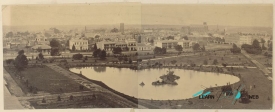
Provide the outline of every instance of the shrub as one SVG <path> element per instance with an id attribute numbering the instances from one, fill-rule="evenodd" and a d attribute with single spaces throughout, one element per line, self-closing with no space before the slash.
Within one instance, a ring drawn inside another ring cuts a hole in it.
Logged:
<path id="1" fill-rule="evenodd" d="M 213 62 L 214 65 L 218 64 L 218 62 L 216 58 Z"/>
<path id="2" fill-rule="evenodd" d="M 85 56 L 85 60 L 88 60 L 88 56 Z"/>
<path id="3" fill-rule="evenodd" d="M 74 54 L 73 57 L 73 59 L 77 60 L 81 60 L 83 57 L 83 55 L 81 54 Z"/>
<path id="4" fill-rule="evenodd" d="M 10 59 L 6 60 L 7 65 L 8 64 L 11 64 L 14 60 L 15 59 Z"/>

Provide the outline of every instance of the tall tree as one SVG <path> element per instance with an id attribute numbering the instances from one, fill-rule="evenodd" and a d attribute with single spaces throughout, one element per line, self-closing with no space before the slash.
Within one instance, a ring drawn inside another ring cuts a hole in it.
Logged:
<path id="1" fill-rule="evenodd" d="M 59 41 L 55 39 L 52 39 L 50 42 L 50 46 L 56 48 L 60 47 L 61 46 Z"/>
<path id="2" fill-rule="evenodd" d="M 101 36 L 97 35 L 96 34 L 95 38 L 99 38 Z"/>
<path id="3" fill-rule="evenodd" d="M 121 54 L 122 50 L 120 47 L 116 47 L 114 48 L 113 49 L 113 53 L 116 54 Z"/>
<path id="4" fill-rule="evenodd" d="M 40 52 L 38 56 L 40 60 L 43 60 L 44 58 L 43 54 Z"/>
<path id="5" fill-rule="evenodd" d="M 166 54 L 167 50 L 164 46 L 162 49 L 162 54 Z"/>
<path id="6" fill-rule="evenodd" d="M 255 39 L 252 44 L 253 48 L 258 49 L 260 49 L 260 44 L 258 40 L 256 39 Z"/>
<path id="7" fill-rule="evenodd" d="M 241 53 L 241 49 L 239 47 L 238 48 L 236 44 L 233 44 L 233 47 L 230 49 L 232 53 Z"/>
<path id="8" fill-rule="evenodd" d="M 24 54 L 24 50 L 20 50 L 18 53 L 18 55 L 15 59 L 14 63 L 15 65 L 15 67 L 19 73 L 20 72 L 23 70 L 25 69 L 23 68 L 26 68 L 28 64 L 28 60 L 26 56 Z"/>
<path id="9" fill-rule="evenodd" d="M 101 51 L 102 50 L 98 49 L 94 51 L 93 52 L 93 57 L 98 57 Z"/>
<path id="10" fill-rule="evenodd" d="M 183 49 L 184 48 L 180 45 L 176 45 L 175 48 L 178 52 L 181 52 Z"/>
<path id="11" fill-rule="evenodd" d="M 116 33 L 120 31 L 116 28 L 115 28 L 110 31 L 114 33 Z"/>
<path id="12" fill-rule="evenodd" d="M 74 44 L 72 47 L 72 51 L 75 51 L 76 49 Z"/>
<path id="13" fill-rule="evenodd" d="M 214 59 L 213 63 L 214 65 L 218 64 L 218 63 L 217 59 Z"/>
<path id="14" fill-rule="evenodd" d="M 197 42 L 196 44 L 194 44 L 192 48 L 193 48 L 194 51 L 196 51 L 200 50 L 200 46 Z"/>
<path id="15" fill-rule="evenodd" d="M 61 45 L 59 41 L 55 39 L 52 39 L 50 42 L 51 50 L 51 54 L 52 56 L 60 54 L 59 53 L 60 48 L 61 50 Z"/>
<path id="16" fill-rule="evenodd" d="M 185 40 L 188 40 L 188 37 L 187 36 L 183 36 L 184 41 Z"/>
<path id="17" fill-rule="evenodd" d="M 162 54 L 162 48 L 159 47 L 155 47 L 153 51 L 154 51 L 154 54 Z"/>
<path id="18" fill-rule="evenodd" d="M 99 53 L 99 58 L 102 59 L 106 59 L 106 52 L 107 51 L 103 50 Z"/>
<path id="19" fill-rule="evenodd" d="M 203 51 L 205 51 L 205 46 L 203 45 L 201 49 Z"/>

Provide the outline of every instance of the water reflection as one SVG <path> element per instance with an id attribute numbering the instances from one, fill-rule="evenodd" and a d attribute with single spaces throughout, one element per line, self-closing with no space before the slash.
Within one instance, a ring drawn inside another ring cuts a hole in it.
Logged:
<path id="1" fill-rule="evenodd" d="M 102 67 L 98 66 L 97 67 L 93 67 L 93 69 L 94 71 L 99 73 L 100 72 L 106 72 L 106 67 Z"/>
<path id="2" fill-rule="evenodd" d="M 209 87 L 217 84 L 217 85 L 221 86 L 222 85 L 226 85 L 229 81 L 231 85 L 232 84 L 239 81 L 239 78 L 230 75 L 213 73 L 207 72 L 200 72 L 191 70 L 175 69 L 170 69 L 174 71 L 175 75 L 180 76 L 180 79 L 175 81 L 179 84 L 175 86 L 169 85 L 156 86 L 152 85 L 152 82 L 159 80 L 161 75 L 165 74 L 168 69 L 158 69 L 132 70 L 127 68 L 123 68 L 117 69 L 119 68 L 105 67 L 88 67 L 86 68 L 80 68 L 82 69 L 74 68 L 69 69 L 73 72 L 78 73 L 82 70 L 82 74 L 88 78 L 95 80 L 101 81 L 113 89 L 128 95 L 144 99 L 164 100 L 171 99 L 184 99 L 191 98 L 193 94 L 202 89 L 201 86 Z M 140 86 L 143 81 L 144 85 Z"/>

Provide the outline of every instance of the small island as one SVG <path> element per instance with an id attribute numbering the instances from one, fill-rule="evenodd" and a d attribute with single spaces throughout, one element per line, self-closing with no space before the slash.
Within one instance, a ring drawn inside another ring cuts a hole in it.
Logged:
<path id="1" fill-rule="evenodd" d="M 170 69 L 166 75 L 165 74 L 159 77 L 163 80 L 162 81 L 158 81 L 160 80 L 153 82 L 152 81 L 152 85 L 166 85 L 164 84 L 178 85 L 177 82 L 174 81 L 177 80 L 181 77 L 175 75 L 174 72 L 175 71 L 170 71 Z"/>

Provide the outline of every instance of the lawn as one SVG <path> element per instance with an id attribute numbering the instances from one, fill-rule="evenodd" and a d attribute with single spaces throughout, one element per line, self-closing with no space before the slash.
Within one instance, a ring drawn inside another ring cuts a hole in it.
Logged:
<path id="1" fill-rule="evenodd" d="M 258 55 L 250 54 L 251 57 L 256 60 L 263 65 L 267 67 L 272 67 L 272 58 L 273 57 L 269 58 L 265 56 L 264 55 L 264 51 L 263 53 Z M 271 53 L 272 55 L 272 52 Z"/>
<path id="2" fill-rule="evenodd" d="M 215 87 L 211 93 L 211 95 L 215 95 L 215 99 L 199 99 L 198 97 L 185 100 L 172 100 L 168 101 L 154 100 L 155 101 L 139 99 L 139 102 L 144 102 L 151 105 L 161 108 L 165 108 L 167 109 L 171 108 L 174 109 L 178 108 L 183 109 L 199 109 L 197 108 L 204 109 L 271 109 L 272 107 L 272 98 L 273 100 L 272 91 L 272 81 L 268 80 L 263 74 L 261 71 L 256 68 L 250 69 L 239 68 L 233 70 L 234 74 L 240 74 L 242 80 L 232 85 L 233 90 L 237 89 L 239 85 L 243 84 L 244 86 L 243 90 L 244 88 L 248 93 L 250 95 L 257 95 L 260 97 L 257 99 L 250 99 L 250 103 L 240 103 L 238 100 L 235 105 L 233 104 L 232 103 L 232 98 L 233 96 L 217 101 L 217 97 L 216 95 L 218 91 L 222 91 L 220 87 Z M 251 86 L 254 88 L 250 89 L 250 87 Z M 255 89 L 254 87 L 255 84 Z"/>
<path id="3" fill-rule="evenodd" d="M 176 60 L 175 66 L 176 65 L 180 66 L 179 65 L 181 64 L 184 65 L 184 64 L 188 65 L 191 63 L 193 63 L 197 65 L 201 65 L 204 64 L 204 60 L 207 60 L 207 65 L 213 65 L 214 58 L 215 59 L 217 59 L 217 65 L 222 65 L 222 63 L 226 63 L 229 65 L 241 65 L 250 66 L 254 66 L 254 64 L 252 63 L 241 54 L 233 54 L 227 50 L 228 51 L 223 51 L 207 52 L 203 52 L 197 53 L 194 55 L 192 55 L 194 53 L 187 53 L 191 55 L 193 56 L 183 56 L 172 58 L 165 58 L 160 60 L 150 61 L 150 62 L 154 63 L 159 62 L 165 65 L 174 65 L 170 63 L 172 62 L 170 61 Z M 156 56 L 156 58 L 159 58 L 164 56 Z"/>
<path id="4" fill-rule="evenodd" d="M 42 67 L 40 67 L 28 68 L 21 72 L 21 76 L 22 76 L 25 78 L 20 80 L 20 79 L 16 77 L 16 76 L 12 71 L 15 69 L 13 68 L 9 69 L 8 67 L 5 67 L 6 69 L 11 75 L 16 82 L 22 89 L 24 92 L 25 93 L 30 93 L 30 87 L 37 88 L 37 92 L 50 93 L 59 93 L 76 92 L 88 90 L 88 89 L 85 88 L 82 90 L 79 89 L 80 84 L 77 83 L 70 79 L 55 71 L 51 69 L 46 66 Z M 28 86 L 27 88 L 26 81 L 27 79 L 28 81 Z"/>

